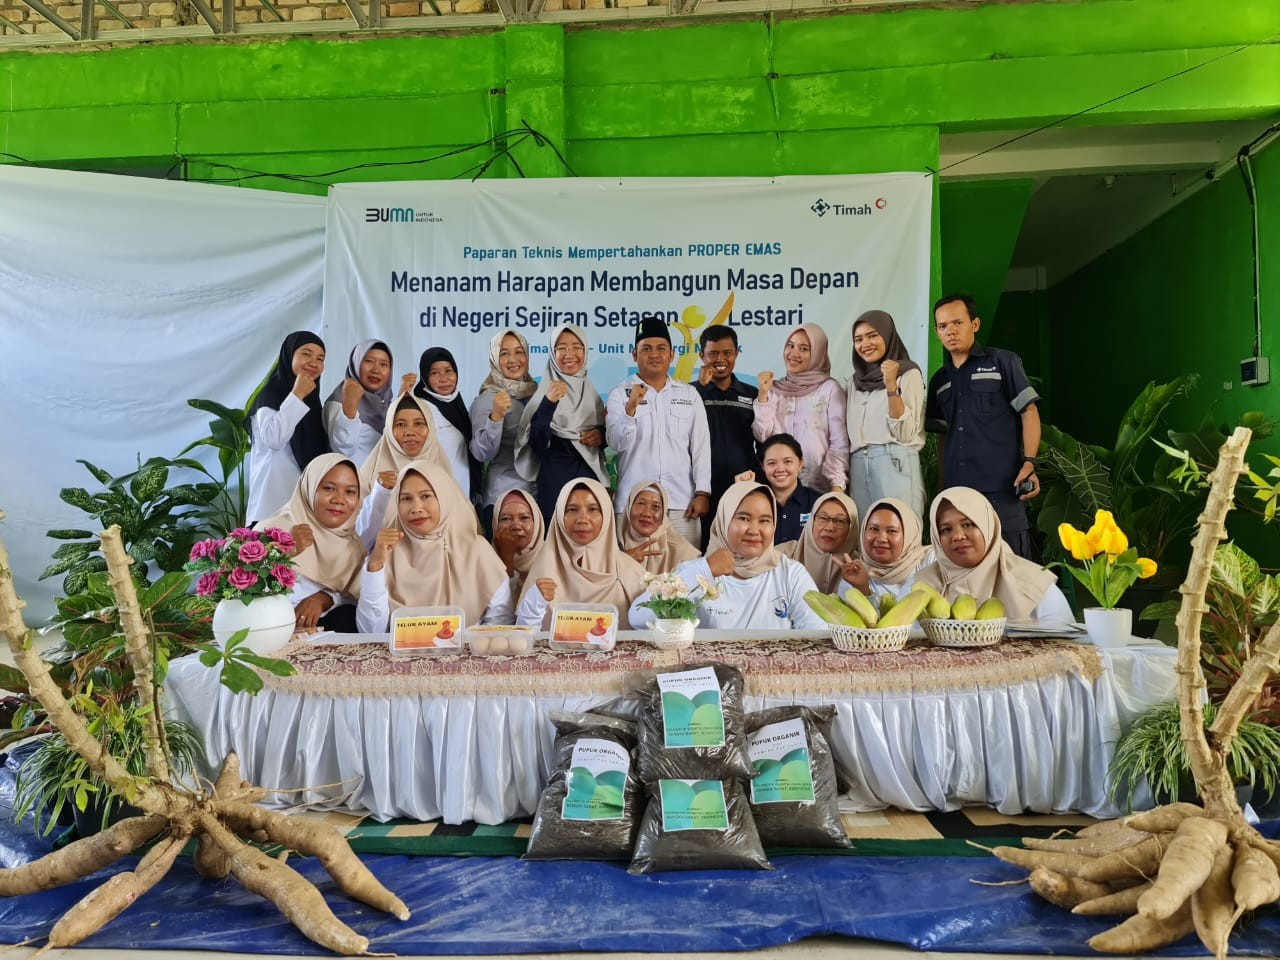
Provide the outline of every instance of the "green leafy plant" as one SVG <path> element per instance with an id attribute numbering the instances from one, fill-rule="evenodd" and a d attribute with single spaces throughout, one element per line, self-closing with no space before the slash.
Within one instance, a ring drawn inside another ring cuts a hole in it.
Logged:
<path id="1" fill-rule="evenodd" d="M 244 525 L 248 503 L 246 461 L 252 440 L 246 426 L 247 408 L 231 408 L 212 400 L 196 398 L 187 400 L 189 406 L 214 416 L 209 422 L 209 433 L 187 445 L 180 453 L 179 458 L 200 447 L 212 448 L 216 453 L 220 476 L 214 474 L 202 464 L 194 460 L 184 460 L 183 463 L 202 473 L 219 487 L 221 494 L 199 509 L 202 525 L 213 532 L 223 532 Z M 250 399 L 249 404 L 261 387 L 260 383 Z"/>
<path id="2" fill-rule="evenodd" d="M 1206 596 L 1206 609 L 1201 622 L 1201 657 L 1209 698 L 1219 703 L 1239 677 L 1244 665 L 1267 629 L 1280 615 L 1280 574 L 1266 575 L 1256 561 L 1231 541 L 1216 548 Z M 1280 727 L 1280 676 L 1266 683 L 1249 710 L 1250 718 L 1274 727 Z M 1142 617 L 1150 619 L 1172 618 L 1178 613 L 1179 602 L 1175 600 L 1152 605 L 1142 611 Z"/>
<path id="3" fill-rule="evenodd" d="M 263 679 L 251 668 L 256 667 L 280 677 L 291 676 L 296 672 L 294 666 L 287 661 L 263 656 L 248 649 L 245 643 L 249 632 L 247 628 L 234 632 L 223 649 L 213 644 L 203 643 L 199 645 L 201 663 L 208 668 L 219 667 L 220 682 L 233 692 L 255 694 L 263 688 Z"/>
<path id="4" fill-rule="evenodd" d="M 206 532 L 202 517 L 191 508 L 208 506 L 222 494 L 217 483 L 186 483 L 168 486 L 171 468 L 198 465 L 195 461 L 175 461 L 153 457 L 128 474 L 116 476 L 84 459 L 78 460 L 105 489 L 94 494 L 81 487 L 62 488 L 59 495 L 64 502 L 92 516 L 98 530 L 119 524 L 127 552 L 134 559 L 133 576 L 140 585 L 149 581 L 148 565 L 154 562 L 161 572 L 179 571 L 187 560 L 192 544 Z M 41 573 L 40 580 L 64 574 L 63 591 L 69 596 L 83 592 L 89 575 L 107 569 L 95 532 L 87 529 L 54 529 L 46 534 L 53 539 L 66 541 L 54 551 L 53 562 Z"/>
<path id="5" fill-rule="evenodd" d="M 70 747 L 60 732 L 54 731 L 46 736 L 18 770 L 15 787 L 14 819 L 19 822 L 29 815 L 34 818 L 36 829 L 46 834 L 52 830 L 68 803 L 81 812 L 87 811 L 94 800 L 103 828 L 112 820 L 121 804 L 127 800 L 116 795 L 90 770 L 86 761 Z M 106 694 L 90 682 L 82 692 L 71 698 L 71 705 L 85 717 L 89 730 L 109 752 L 123 760 L 129 773 L 141 777 L 147 774 L 144 746 L 144 715 L 152 708 L 117 691 Z M 193 770 L 202 749 L 197 732 L 187 724 L 167 719 L 165 725 L 170 763 L 177 775 L 182 776 Z"/>
<path id="6" fill-rule="evenodd" d="M 1110 800 L 1115 804 L 1120 797 L 1126 809 L 1132 809 L 1133 795 L 1140 782 L 1147 782 L 1157 804 L 1175 801 L 1183 789 L 1193 783 L 1190 766 L 1181 737 L 1179 705 L 1175 700 L 1153 706 L 1139 717 L 1120 741 L 1108 771 Z M 1280 729 L 1248 718 L 1241 724 L 1227 759 L 1228 770 L 1237 784 L 1248 784 L 1268 795 L 1273 794 L 1280 779 Z M 1204 717 L 1207 729 L 1216 715 L 1216 706 L 1211 702 L 1205 704 Z"/>

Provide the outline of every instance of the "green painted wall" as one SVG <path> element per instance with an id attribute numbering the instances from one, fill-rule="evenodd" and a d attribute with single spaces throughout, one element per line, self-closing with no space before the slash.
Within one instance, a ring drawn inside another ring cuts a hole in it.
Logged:
<path id="1" fill-rule="evenodd" d="M 1262 353 L 1270 359 L 1273 380 L 1267 386 L 1248 388 L 1239 384 L 1239 361 L 1251 354 L 1254 335 L 1252 308 L 1253 289 L 1249 207 L 1239 173 L 1235 171 L 1197 193 L 1133 237 L 1048 291 L 1052 352 L 1051 378 L 1057 391 L 1088 391 L 1099 398 L 1124 397 L 1124 402 L 1057 404 L 1053 415 L 1068 432 L 1099 443 L 1111 441 L 1124 408 L 1144 383 L 1194 371 L 1202 376 L 1198 389 L 1171 412 L 1175 426 L 1191 427 L 1212 407 L 1219 421 L 1234 424 L 1242 412 L 1259 409 L 1280 418 L 1280 144 L 1273 144 L 1253 159 L 1259 199 L 1262 282 Z M 1280 547 L 1273 535 L 1265 545 L 1269 564 L 1280 567 Z M 1253 446 L 1255 452 L 1280 453 L 1280 438 Z"/>

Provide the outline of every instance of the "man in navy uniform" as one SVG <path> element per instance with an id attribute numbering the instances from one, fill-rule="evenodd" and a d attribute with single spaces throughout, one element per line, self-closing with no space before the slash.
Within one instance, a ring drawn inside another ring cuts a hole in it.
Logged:
<path id="1" fill-rule="evenodd" d="M 948 355 L 929 381 L 926 404 L 926 429 L 940 434 L 940 486 L 962 485 L 977 489 L 991 501 L 1000 519 L 1004 538 L 1021 557 L 1034 560 L 1025 501 L 1037 496 L 1040 490 L 1035 461 L 1041 438 L 1038 395 L 1029 382 L 1018 354 L 976 343 L 980 322 L 972 296 L 955 294 L 940 298 L 934 305 L 935 329 Z"/>
<path id="2" fill-rule="evenodd" d="M 711 465 L 711 501 L 709 513 L 703 519 L 701 546 L 705 551 L 709 538 L 710 524 L 722 495 L 740 473 L 757 470 L 758 462 L 753 434 L 754 410 L 752 403 L 758 395 L 758 389 L 739 380 L 734 372 L 740 348 L 736 331 L 728 325 L 714 324 L 704 328 L 700 336 L 701 367 L 695 387 L 706 409 L 713 454 Z"/>

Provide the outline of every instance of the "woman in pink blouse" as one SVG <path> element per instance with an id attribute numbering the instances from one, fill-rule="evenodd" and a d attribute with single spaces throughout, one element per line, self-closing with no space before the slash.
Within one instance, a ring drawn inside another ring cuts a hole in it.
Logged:
<path id="1" fill-rule="evenodd" d="M 789 433 L 799 441 L 804 455 L 800 483 L 823 492 L 843 492 L 847 485 L 849 441 L 846 425 L 846 391 L 831 377 L 827 337 L 818 325 L 805 323 L 792 332 L 784 347 L 785 377 L 775 381 L 772 371 L 761 372 L 758 377 L 759 395 L 754 405 L 753 433 L 758 442 L 778 433 Z"/>

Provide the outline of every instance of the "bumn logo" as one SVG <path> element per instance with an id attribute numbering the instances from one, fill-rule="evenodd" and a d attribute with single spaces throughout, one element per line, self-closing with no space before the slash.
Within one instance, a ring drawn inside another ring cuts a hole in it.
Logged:
<path id="1" fill-rule="evenodd" d="M 365 209 L 365 223 L 435 223 L 442 222 L 442 218 L 436 216 L 433 211 L 420 212 L 408 207 L 388 207 L 382 208 L 370 207 Z"/>

